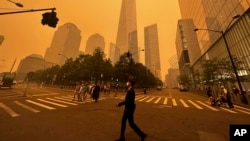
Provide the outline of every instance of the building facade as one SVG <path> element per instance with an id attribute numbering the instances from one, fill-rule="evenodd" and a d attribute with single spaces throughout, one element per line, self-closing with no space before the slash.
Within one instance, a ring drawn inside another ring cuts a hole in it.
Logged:
<path id="1" fill-rule="evenodd" d="M 170 68 L 169 70 L 168 68 L 168 74 L 166 80 L 167 86 L 170 88 L 178 88 L 178 77 L 180 74 L 179 73 L 179 69 L 174 68 Z"/>
<path id="2" fill-rule="evenodd" d="M 115 58 L 118 58 L 123 54 L 129 51 L 129 52 L 133 54 L 133 58 L 136 61 L 134 62 L 138 62 L 139 61 L 139 57 L 137 53 L 134 54 L 133 53 L 138 51 L 138 42 L 137 27 L 136 8 L 136 0 L 122 0 L 122 4 L 120 13 L 120 17 L 118 27 L 117 37 L 116 40 L 116 45 L 118 49 L 117 53 Z M 114 60 L 117 61 L 119 60 Z"/>
<path id="3" fill-rule="evenodd" d="M 202 29 L 206 29 L 221 30 L 225 31 L 231 21 L 232 17 L 239 14 L 241 15 L 247 10 L 243 7 L 246 7 L 247 3 L 249 8 L 249 0 L 229 0 L 231 1 L 225 0 L 179 0 L 179 5 L 182 19 L 192 19 L 196 28 Z M 197 35 L 199 43 L 202 53 L 206 52 L 209 48 L 220 36 L 220 34 L 213 32 L 211 32 L 206 30 L 202 30 L 198 32 L 197 31 Z"/>
<path id="4" fill-rule="evenodd" d="M 16 79 L 17 81 L 21 81 L 24 80 L 27 74 L 27 73 L 31 72 L 35 72 L 35 71 L 44 69 L 46 64 L 45 60 L 44 59 L 41 55 L 35 54 L 31 54 L 33 55 L 30 55 L 21 60 L 18 66 L 16 73 Z"/>
<path id="5" fill-rule="evenodd" d="M 86 44 L 85 53 L 86 54 L 88 54 L 93 55 L 93 54 L 95 50 L 95 49 L 100 48 L 103 52 L 105 49 L 105 44 L 104 37 L 103 37 L 99 34 L 98 33 L 91 35 L 88 39 Z"/>
<path id="6" fill-rule="evenodd" d="M 144 36 L 145 54 L 145 63 L 146 67 L 150 69 L 150 70 L 157 78 L 161 79 L 161 72 L 160 55 L 159 48 L 158 33 L 157 24 L 153 24 L 153 25 L 148 26 L 144 28 Z"/>
<path id="7" fill-rule="evenodd" d="M 59 29 L 55 32 L 55 33 L 50 46 L 46 51 L 45 54 L 45 60 L 53 64 L 63 65 L 67 59 L 71 58 L 75 59 L 74 58 L 78 57 L 79 53 L 80 44 L 81 40 L 81 32 L 74 24 L 70 23 L 67 23 L 63 25 L 57 28 Z"/>
<path id="8" fill-rule="evenodd" d="M 217 89 L 220 85 L 224 85 L 230 89 L 234 85 L 239 88 L 242 93 L 248 93 L 246 99 L 250 100 L 249 94 L 250 88 L 250 48 L 249 50 L 250 42 L 250 0 L 222 0 L 218 1 L 214 0 L 179 0 L 180 9 L 181 11 L 182 19 L 192 19 L 196 28 L 197 39 L 201 50 L 201 54 L 198 58 L 190 67 L 192 70 L 189 75 L 193 76 L 193 80 L 190 80 L 190 86 L 204 91 L 206 86 L 213 86 Z M 244 102 L 245 105 L 248 102 Z"/>

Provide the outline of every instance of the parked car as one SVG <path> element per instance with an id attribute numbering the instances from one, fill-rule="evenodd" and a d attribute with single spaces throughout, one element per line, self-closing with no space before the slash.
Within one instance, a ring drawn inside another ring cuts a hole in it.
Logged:
<path id="1" fill-rule="evenodd" d="M 162 86 L 157 86 L 156 89 L 158 90 L 162 90 Z"/>
<path id="2" fill-rule="evenodd" d="M 179 87 L 179 91 L 184 92 L 188 91 L 187 90 L 187 88 L 185 86 L 181 85 Z"/>

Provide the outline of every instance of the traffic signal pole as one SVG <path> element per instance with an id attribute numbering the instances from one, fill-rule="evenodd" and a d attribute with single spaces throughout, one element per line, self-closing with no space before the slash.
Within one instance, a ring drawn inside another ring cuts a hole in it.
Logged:
<path id="1" fill-rule="evenodd" d="M 7 12 L 0 13 L 0 15 L 14 14 L 21 13 L 33 12 L 44 11 L 52 10 L 53 11 L 57 9 L 55 8 L 45 8 L 43 9 L 37 9 L 23 10 L 19 11 Z"/>

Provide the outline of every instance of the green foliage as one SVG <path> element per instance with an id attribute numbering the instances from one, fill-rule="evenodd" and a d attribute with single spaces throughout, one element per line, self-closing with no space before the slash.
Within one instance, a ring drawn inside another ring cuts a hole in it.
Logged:
<path id="1" fill-rule="evenodd" d="M 49 84 L 68 85 L 72 85 L 76 82 L 85 81 L 89 82 L 98 81 L 104 83 L 109 82 L 113 82 L 123 84 L 127 81 L 130 76 L 132 76 L 135 78 L 137 86 L 147 86 L 149 87 L 157 85 L 157 83 L 162 83 L 160 80 L 156 79 L 152 73 L 141 63 L 135 63 L 131 56 L 128 58 L 126 53 L 121 56 L 119 61 L 113 66 L 110 60 L 105 58 L 104 52 L 99 48 L 97 48 L 92 55 L 87 55 L 83 54 L 79 55 L 74 61 L 72 58 L 67 60 L 65 64 L 61 66 L 55 66 L 48 68 L 44 70 L 39 70 L 34 73 L 33 81 L 42 82 Z"/>

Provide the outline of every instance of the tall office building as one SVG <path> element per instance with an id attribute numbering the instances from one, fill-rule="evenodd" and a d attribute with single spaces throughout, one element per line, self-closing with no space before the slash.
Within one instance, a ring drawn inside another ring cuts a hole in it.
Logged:
<path id="1" fill-rule="evenodd" d="M 95 49 L 100 48 L 103 52 L 105 48 L 104 36 L 103 38 L 100 34 L 97 33 L 92 35 L 88 38 L 86 45 L 85 52 L 85 54 L 88 54 L 93 55 L 93 54 L 95 50 Z"/>
<path id="2" fill-rule="evenodd" d="M 150 69 L 153 74 L 158 78 L 161 79 L 161 70 L 160 57 L 159 48 L 158 33 L 157 24 L 153 24 L 153 25 L 148 26 L 144 28 L 144 36 L 145 54 L 145 63 L 146 67 Z"/>
<path id="3" fill-rule="evenodd" d="M 115 60 L 117 59 L 115 59 L 116 55 L 115 56 L 117 48 L 115 44 L 114 43 L 110 43 L 109 56 L 110 59 L 113 65 L 115 64 Z M 119 59 L 118 57 L 117 60 Z"/>
<path id="4" fill-rule="evenodd" d="M 168 68 L 168 75 L 166 79 L 166 82 L 169 88 L 177 88 L 178 86 L 178 77 L 180 74 L 179 73 L 179 69 L 174 68 L 170 68 L 169 70 Z"/>
<path id="5" fill-rule="evenodd" d="M 243 14 L 246 9 L 244 9 L 243 5 L 246 6 L 247 1 L 248 1 L 248 8 L 249 6 L 249 0 L 231 0 L 230 1 L 226 0 L 179 0 L 179 5 L 182 18 L 183 19 L 192 19 L 194 22 L 194 24 L 197 28 L 202 29 L 206 29 L 221 30 L 225 31 L 229 24 L 233 16 L 240 14 Z M 200 48 L 201 48 L 202 53 L 206 52 L 209 48 L 221 35 L 217 33 L 208 31 L 206 30 L 200 30 L 197 34 L 198 39 Z"/>
<path id="6" fill-rule="evenodd" d="M 47 48 L 45 55 L 45 59 L 46 61 L 54 64 L 63 65 L 67 59 L 71 58 L 75 59 L 74 58 L 78 57 L 79 53 L 80 44 L 81 40 L 81 32 L 74 24 L 70 23 L 66 23 L 58 28 L 58 29 L 55 33 L 50 46 L 51 47 Z"/>
<path id="7" fill-rule="evenodd" d="M 136 9 L 136 0 L 122 0 L 122 5 L 121 9 L 119 22 L 117 35 L 116 44 L 118 50 L 115 58 L 119 58 L 120 56 L 121 55 L 128 51 L 133 54 L 133 58 L 137 63 L 139 60 L 139 58 L 138 53 L 134 53 L 138 51 L 138 45 L 137 28 Z M 119 61 L 117 60 L 116 60 L 114 61 Z"/>
<path id="8" fill-rule="evenodd" d="M 183 0 L 179 0 L 180 9 L 183 21 L 188 19 L 193 20 L 195 27 L 199 30 L 195 30 L 201 51 L 201 56 L 199 56 L 197 61 L 194 62 L 190 68 L 189 76 L 192 76 L 193 83 L 188 85 L 194 85 L 194 88 L 198 88 L 201 80 L 206 79 L 204 75 L 204 69 L 202 66 L 204 63 L 204 61 L 211 60 L 215 60 L 218 62 L 223 62 L 223 66 L 227 66 L 227 68 L 222 71 L 222 69 L 218 68 L 214 72 L 210 72 L 214 77 L 212 81 L 210 78 L 203 82 L 212 82 L 225 81 L 225 76 L 230 79 L 230 82 L 237 86 L 241 91 L 250 87 L 249 79 L 250 71 L 250 55 L 249 57 L 250 49 L 249 50 L 250 42 L 250 24 L 249 20 L 250 8 L 250 0 Z M 244 80 L 244 85 L 242 84 L 242 80 Z M 182 74 L 184 70 L 180 70 Z M 181 44 L 181 39 L 178 44 Z M 234 81 L 238 83 L 234 83 Z"/>
<path id="9" fill-rule="evenodd" d="M 188 64 L 192 66 L 198 59 L 201 55 L 201 50 L 200 50 L 196 34 L 193 30 L 195 29 L 195 26 L 192 19 L 185 19 L 181 20 L 178 20 L 176 36 L 176 47 L 177 57 L 179 61 L 179 69 L 181 69 L 180 66 L 186 66 L 186 64 Z"/>

